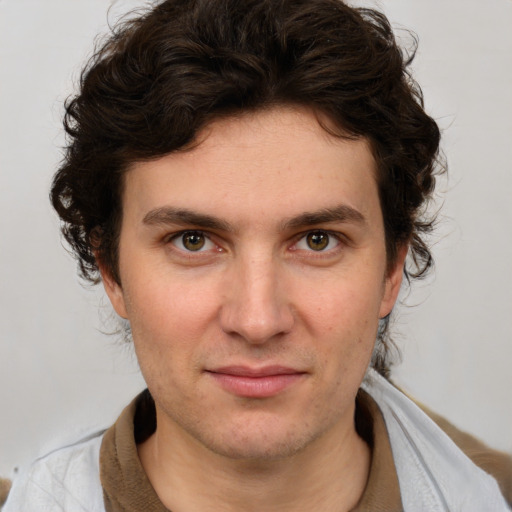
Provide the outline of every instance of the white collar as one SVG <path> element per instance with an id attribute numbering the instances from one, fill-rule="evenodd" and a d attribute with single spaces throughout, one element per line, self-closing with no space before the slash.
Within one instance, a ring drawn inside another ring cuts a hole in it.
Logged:
<path id="1" fill-rule="evenodd" d="M 420 408 L 373 369 L 369 369 L 361 387 L 372 396 L 381 410 L 386 424 L 398 477 L 402 502 L 405 512 L 447 512 L 451 511 L 476 512 L 490 511 L 497 512 L 505 512 L 510 510 L 503 497 L 495 480 L 472 462 L 455 444 Z"/>

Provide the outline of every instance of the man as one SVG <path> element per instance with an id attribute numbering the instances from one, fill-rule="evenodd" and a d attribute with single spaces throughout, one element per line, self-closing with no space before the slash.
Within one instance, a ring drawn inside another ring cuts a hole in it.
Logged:
<path id="1" fill-rule="evenodd" d="M 440 131 L 422 107 L 421 92 L 406 70 L 409 62 L 397 46 L 387 20 L 376 11 L 352 9 L 338 0 L 168 0 L 119 28 L 84 70 L 79 94 L 68 103 L 65 124 L 70 140 L 65 161 L 53 180 L 52 201 L 63 222 L 63 233 L 78 257 L 83 278 L 102 282 L 116 312 L 129 322 L 137 357 L 148 387 L 107 431 L 41 458 L 15 486 L 5 510 L 104 510 L 108 511 L 301 510 L 508 510 L 493 472 L 506 493 L 510 480 L 509 460 L 445 425 L 446 432 L 477 460 L 476 451 L 488 459 L 483 471 L 422 411 L 388 382 L 388 321 L 404 276 L 411 279 L 427 272 L 432 258 L 422 237 L 433 225 L 419 214 L 433 192 Z"/>

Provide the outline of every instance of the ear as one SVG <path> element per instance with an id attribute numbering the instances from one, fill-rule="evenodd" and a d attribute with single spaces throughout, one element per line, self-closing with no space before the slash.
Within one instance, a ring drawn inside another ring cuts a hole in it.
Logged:
<path id="1" fill-rule="evenodd" d="M 112 275 L 110 271 L 108 271 L 98 258 L 96 258 L 104 287 L 106 293 L 114 309 L 119 316 L 126 319 L 128 318 L 125 302 L 124 294 L 121 285 Z"/>
<path id="2" fill-rule="evenodd" d="M 405 261 L 408 251 L 408 244 L 405 244 L 398 249 L 396 260 L 393 266 L 388 271 L 384 286 L 384 291 L 380 307 L 379 318 L 384 318 L 389 315 L 397 299 L 401 286 Z"/>

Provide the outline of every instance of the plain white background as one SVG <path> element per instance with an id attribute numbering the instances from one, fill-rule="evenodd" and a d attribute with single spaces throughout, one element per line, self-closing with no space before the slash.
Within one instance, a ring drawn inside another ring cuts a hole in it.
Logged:
<path id="1" fill-rule="evenodd" d="M 79 284 L 72 259 L 61 246 L 56 217 L 47 199 L 50 180 L 59 160 L 63 139 L 61 127 L 62 107 L 98 32 L 105 31 L 110 0 L 0 0 L 0 469 L 0 476 L 12 476 L 14 468 L 53 447 L 95 427 L 108 426 L 128 401 L 144 386 L 130 347 L 102 332 L 109 329 L 110 310 L 100 290 L 86 289 Z M 400 27 L 412 28 L 420 39 L 420 48 L 414 68 L 425 93 L 427 109 L 438 121 L 444 132 L 443 146 L 449 162 L 450 177 L 440 183 L 442 214 L 434 251 L 437 263 L 435 275 L 406 296 L 407 305 L 397 308 L 395 330 L 404 361 L 393 373 L 397 382 L 417 398 L 493 446 L 512 451 L 512 131 L 512 0 L 383 0 L 377 4 L 389 15 L 400 37 L 406 37 Z M 116 1 L 108 16 L 111 21 L 130 7 L 143 5 L 143 1 Z"/>

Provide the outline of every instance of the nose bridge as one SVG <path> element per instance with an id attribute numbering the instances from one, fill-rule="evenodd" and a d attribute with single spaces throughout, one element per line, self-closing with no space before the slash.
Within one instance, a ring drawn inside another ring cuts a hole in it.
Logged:
<path id="1" fill-rule="evenodd" d="M 250 343 L 264 343 L 277 335 L 289 332 L 293 323 L 293 316 L 284 290 L 283 273 L 279 263 L 270 252 L 266 253 L 261 252 L 257 253 L 240 255 L 234 267 L 234 275 L 231 276 L 222 313 L 222 325 L 224 330 L 232 334 L 236 333 Z"/>

